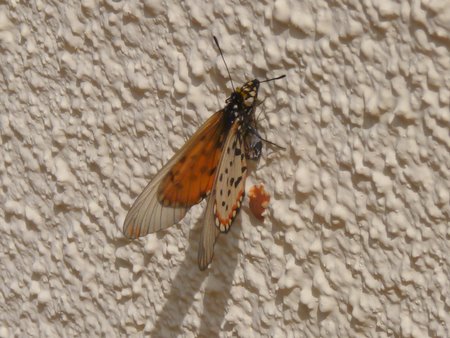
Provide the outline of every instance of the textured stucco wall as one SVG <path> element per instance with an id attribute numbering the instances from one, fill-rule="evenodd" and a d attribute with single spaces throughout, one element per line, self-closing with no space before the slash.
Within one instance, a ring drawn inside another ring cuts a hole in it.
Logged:
<path id="1" fill-rule="evenodd" d="M 151 336 L 330 337 L 446 337 L 450 328 L 450 209 L 449 204 L 450 176 L 450 2 L 446 0 L 380 1 L 365 0 L 248 2 L 154 1 L 106 1 L 84 0 L 79 3 L 52 1 L 9 1 L 0 5 L 0 127 L 1 135 L 0 256 L 0 336 Z M 236 85 L 249 79 L 286 74 L 288 78 L 261 87 L 261 134 L 287 148 L 286 152 L 266 150 L 246 185 L 263 182 L 273 197 L 264 223 L 258 222 L 245 206 L 228 235 L 219 237 L 212 266 L 205 272 L 198 271 L 196 259 L 203 204 L 194 208 L 180 225 L 131 243 L 123 238 L 120 229 L 128 207 L 152 176 L 211 113 L 222 107 L 230 89 L 225 69 L 211 40 L 213 34 L 219 38 Z"/>

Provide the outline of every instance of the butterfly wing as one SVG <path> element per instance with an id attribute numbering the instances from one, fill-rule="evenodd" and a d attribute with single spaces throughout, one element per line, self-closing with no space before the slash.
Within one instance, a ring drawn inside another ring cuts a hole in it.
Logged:
<path id="1" fill-rule="evenodd" d="M 223 111 L 218 111 L 205 122 L 200 128 L 188 141 L 169 161 L 158 173 L 138 197 L 129 211 L 124 221 L 123 232 L 127 238 L 137 238 L 160 230 L 177 223 L 182 219 L 191 206 L 198 203 L 210 193 L 213 184 L 216 170 L 221 154 L 227 131 Z"/>
<path id="2" fill-rule="evenodd" d="M 214 254 L 214 246 L 217 238 L 220 233 L 219 229 L 215 226 L 214 215 L 214 189 L 209 197 L 205 213 L 204 220 L 201 237 L 199 245 L 198 258 L 198 265 L 200 270 L 205 270 L 208 266 L 212 259 Z"/>
<path id="3" fill-rule="evenodd" d="M 198 263 L 200 270 L 205 270 L 213 258 L 214 250 L 214 245 L 220 232 L 228 232 L 240 208 L 245 191 L 244 189 L 247 170 L 244 147 L 241 132 L 239 131 L 240 121 L 236 120 L 232 126 L 224 145 L 222 155 L 214 182 L 212 191 L 208 199 L 204 220 L 198 255 Z"/>

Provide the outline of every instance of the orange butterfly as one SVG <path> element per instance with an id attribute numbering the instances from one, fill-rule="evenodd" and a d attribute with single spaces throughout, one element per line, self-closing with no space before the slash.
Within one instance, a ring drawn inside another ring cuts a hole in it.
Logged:
<path id="1" fill-rule="evenodd" d="M 260 83 L 271 81 L 285 77 L 285 75 L 276 78 L 262 81 L 255 79 L 246 83 L 241 87 L 236 88 L 227 100 L 224 108 L 213 114 L 158 173 L 138 197 L 129 211 L 124 221 L 123 232 L 126 237 L 133 239 L 153 233 L 177 223 L 184 217 L 189 208 L 198 203 L 209 195 L 208 199 L 198 254 L 198 265 L 201 270 L 206 269 L 213 257 L 214 245 L 219 234 L 228 232 L 240 208 L 244 195 L 245 182 L 247 171 L 246 159 L 257 159 L 261 156 L 262 140 L 257 131 L 254 112 L 257 104 L 257 96 Z M 222 52 L 216 38 L 213 38 L 223 59 Z"/>

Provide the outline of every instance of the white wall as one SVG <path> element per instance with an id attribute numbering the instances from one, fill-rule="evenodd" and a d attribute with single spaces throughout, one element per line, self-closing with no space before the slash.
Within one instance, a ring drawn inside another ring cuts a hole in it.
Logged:
<path id="1" fill-rule="evenodd" d="M 446 337 L 450 324 L 449 258 L 450 118 L 450 4 L 447 0 L 383 1 L 303 1 L 251 2 L 151 1 L 81 1 L 81 5 L 54 1 L 10 2 L 0 5 L 0 126 L 1 136 L 0 337 L 21 336 L 177 336 L 404 337 Z M 121 227 L 128 208 L 146 183 L 207 117 L 223 106 L 231 87 L 212 39 L 213 34 L 219 38 L 235 84 L 286 74 L 286 79 L 261 86 L 261 133 L 270 140 L 287 147 L 287 151 L 267 150 L 246 184 L 264 183 L 272 198 L 265 222 L 260 223 L 245 206 L 229 234 L 219 237 L 212 266 L 205 273 L 198 270 L 196 260 L 203 205 L 193 208 L 181 225 L 131 243 L 122 237 Z"/>

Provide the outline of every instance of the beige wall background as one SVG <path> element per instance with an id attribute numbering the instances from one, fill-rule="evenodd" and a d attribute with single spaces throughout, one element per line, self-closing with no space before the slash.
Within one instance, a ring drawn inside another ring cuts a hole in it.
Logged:
<path id="1" fill-rule="evenodd" d="M 1 134 L 0 179 L 0 337 L 73 337 L 77 336 L 230 337 L 448 337 L 450 322 L 450 196 L 450 2 L 443 0 L 387 1 L 209 1 L 85 1 L 77 2 L 43 1 L 5 1 L 0 6 L 0 130 Z M 212 266 L 205 272 L 198 271 L 196 259 L 204 203 L 193 208 L 181 224 L 137 241 L 127 241 L 121 234 L 122 222 L 133 200 L 155 173 L 212 113 L 221 108 L 232 90 L 224 66 L 213 43 L 212 34 L 219 38 L 235 84 L 285 74 L 287 78 L 261 87 L 260 131 L 265 137 L 286 147 L 285 152 L 267 148 L 246 185 L 264 183 L 272 198 L 264 223 L 255 219 L 245 205 L 228 235 L 219 237 Z"/>

